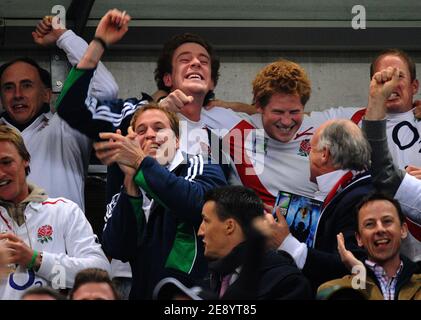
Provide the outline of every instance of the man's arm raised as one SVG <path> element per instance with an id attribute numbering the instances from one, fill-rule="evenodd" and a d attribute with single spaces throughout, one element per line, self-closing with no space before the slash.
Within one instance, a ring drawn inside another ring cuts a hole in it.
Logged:
<path id="1" fill-rule="evenodd" d="M 128 14 L 115 9 L 109 11 L 103 16 L 98 25 L 96 30 L 94 39 L 90 43 L 83 57 L 76 67 L 79 69 L 91 69 L 97 66 L 106 48 L 120 40 L 128 30 L 128 24 L 131 18 Z"/>

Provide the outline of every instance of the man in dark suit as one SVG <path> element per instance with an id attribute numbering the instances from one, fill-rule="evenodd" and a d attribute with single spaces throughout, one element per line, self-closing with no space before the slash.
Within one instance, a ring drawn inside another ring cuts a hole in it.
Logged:
<path id="1" fill-rule="evenodd" d="M 203 239 L 205 257 L 209 259 L 210 283 L 211 290 L 222 299 L 256 299 L 260 300 L 275 299 L 312 299 L 313 297 L 310 284 L 297 267 L 290 255 L 282 251 L 264 250 L 264 239 L 252 227 L 252 219 L 263 215 L 263 202 L 253 190 L 240 186 L 227 186 L 210 190 L 206 195 L 202 213 L 203 219 L 198 233 Z"/>
<path id="2" fill-rule="evenodd" d="M 257 223 L 261 230 L 268 236 L 271 245 L 292 255 L 298 266 L 311 281 L 315 289 L 323 281 L 344 275 L 348 272 L 341 261 L 337 251 L 336 235 L 342 231 L 347 247 L 359 257 L 362 252 L 357 246 L 354 235 L 355 231 L 355 217 L 352 210 L 362 197 L 373 189 L 370 176 L 367 170 L 370 164 L 370 147 L 359 127 L 349 120 L 333 120 L 327 122 L 317 129 L 311 141 L 310 164 L 310 180 L 317 183 L 319 189 L 314 196 L 319 200 L 324 201 L 312 247 L 307 247 L 305 243 L 299 241 L 290 233 L 288 225 L 277 209 L 278 222 L 270 215 L 265 215 L 264 219 Z"/>

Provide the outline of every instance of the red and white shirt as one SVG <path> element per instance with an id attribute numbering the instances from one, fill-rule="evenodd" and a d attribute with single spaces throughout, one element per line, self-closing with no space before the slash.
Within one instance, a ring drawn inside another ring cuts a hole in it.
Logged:
<path id="1" fill-rule="evenodd" d="M 313 197 L 318 187 L 309 180 L 310 176 L 309 163 L 310 140 L 316 129 L 327 120 L 343 118 L 352 120 L 360 126 L 365 110 L 360 108 L 333 108 L 322 111 L 316 111 L 304 116 L 302 124 L 292 141 L 285 143 L 272 139 L 263 133 L 252 129 L 264 129 L 260 113 L 251 116 L 223 108 L 216 107 L 209 110 L 202 110 L 201 121 L 221 136 L 225 137 L 229 134 L 234 137 L 238 131 L 242 133 L 239 139 L 231 138 L 229 152 L 232 158 L 236 152 L 243 153 L 243 157 L 238 157 L 234 168 L 235 176 L 230 182 L 241 183 L 246 186 L 253 188 L 266 203 L 273 204 L 279 190 L 290 192 L 306 196 Z M 388 115 L 387 124 L 387 132 L 389 145 L 394 161 L 401 169 L 409 164 L 421 166 L 421 121 L 416 120 L 411 110 L 405 113 Z M 240 158 L 251 161 L 239 163 Z M 227 130 L 218 130 L 223 127 Z"/>

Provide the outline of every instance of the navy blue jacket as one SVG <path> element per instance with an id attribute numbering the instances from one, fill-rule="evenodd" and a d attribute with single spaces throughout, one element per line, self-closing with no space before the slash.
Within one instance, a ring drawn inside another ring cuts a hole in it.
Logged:
<path id="1" fill-rule="evenodd" d="M 136 184 L 153 200 L 147 223 L 142 208 L 143 197 L 131 197 L 122 191 L 109 206 L 111 210 L 103 234 L 103 248 L 107 255 L 125 262 L 129 261 L 132 269 L 133 284 L 129 299 L 151 299 L 154 288 L 158 281 L 167 276 L 173 276 L 188 286 L 205 276 L 207 271 L 207 264 L 203 254 L 203 245 L 201 240 L 197 238 L 197 232 L 202 219 L 201 214 L 204 195 L 208 190 L 227 184 L 220 166 L 205 163 L 201 155 L 193 156 L 183 155 L 184 160 L 171 172 L 161 165 L 153 158 L 147 157 L 143 160 L 135 177 Z"/>
<path id="2" fill-rule="evenodd" d="M 276 299 L 285 300 L 291 300 L 312 299 L 314 298 L 309 281 L 303 275 L 296 265 L 292 257 L 287 252 L 271 250 L 266 251 L 264 247 L 258 248 L 249 240 L 240 244 L 236 247 L 226 256 L 209 264 L 210 276 L 210 288 L 215 294 L 219 293 L 221 285 L 221 277 L 233 273 L 236 268 L 242 266 L 238 279 L 228 287 L 225 293 L 221 299 L 236 300 L 272 300 Z"/>
<path id="3" fill-rule="evenodd" d="M 339 278 L 349 273 L 341 261 L 337 248 L 337 234 L 342 232 L 344 236 L 346 248 L 352 252 L 358 257 L 362 258 L 365 254 L 363 250 L 358 247 L 355 236 L 356 216 L 354 210 L 355 207 L 365 195 L 374 190 L 370 174 L 366 172 L 355 177 L 348 186 L 336 194 L 330 203 L 323 210 L 319 221 L 315 239 L 314 247 L 308 249 L 308 255 L 303 270 L 304 275 L 310 279 L 315 289 L 322 283 L 334 279 Z"/>
<path id="4" fill-rule="evenodd" d="M 88 96 L 88 88 L 95 71 L 95 69 L 78 69 L 74 67 L 71 70 L 67 78 L 62 91 L 56 103 L 56 110 L 59 116 L 65 120 L 71 127 L 86 135 L 95 141 L 100 140 L 99 135 L 100 132 L 114 132 L 119 128 L 124 136 L 126 135 L 133 113 L 141 106 L 152 100 L 152 98 L 146 94 L 142 93 L 141 99 L 131 98 L 124 100 L 120 99 L 100 101 L 93 97 Z M 124 176 L 117 164 L 112 164 L 107 171 L 107 203 L 109 203 L 114 195 L 118 193 L 123 182 Z"/>

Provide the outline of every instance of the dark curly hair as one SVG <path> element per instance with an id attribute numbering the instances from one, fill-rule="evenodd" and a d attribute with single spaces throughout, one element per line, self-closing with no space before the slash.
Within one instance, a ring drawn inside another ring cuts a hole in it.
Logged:
<path id="1" fill-rule="evenodd" d="M 172 72 L 172 61 L 173 55 L 176 49 L 180 46 L 185 43 L 196 43 L 200 45 L 206 49 L 210 57 L 211 63 L 211 77 L 213 81 L 215 86 L 216 86 L 219 76 L 219 71 L 220 63 L 219 59 L 215 54 L 213 48 L 210 43 L 200 36 L 195 34 L 189 33 L 184 33 L 173 37 L 165 43 L 160 56 L 157 62 L 157 66 L 154 72 L 155 80 L 159 89 L 169 92 L 170 88 L 166 86 L 163 80 L 165 74 Z"/>

